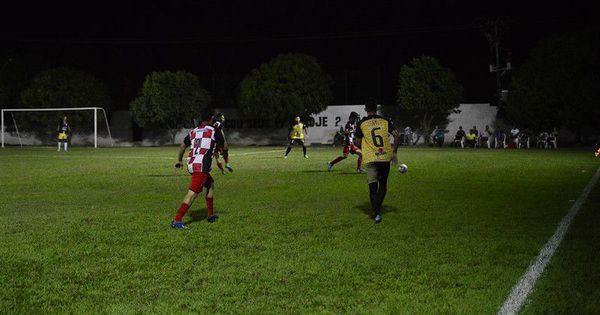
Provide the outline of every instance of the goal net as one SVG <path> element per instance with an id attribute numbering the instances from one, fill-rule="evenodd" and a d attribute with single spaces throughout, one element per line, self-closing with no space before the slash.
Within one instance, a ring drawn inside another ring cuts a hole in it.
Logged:
<path id="1" fill-rule="evenodd" d="M 17 108 L 1 109 L 0 119 L 1 147 L 4 148 L 6 144 L 17 144 L 23 146 L 23 137 L 42 138 L 41 143 L 48 142 L 43 140 L 50 134 L 56 135 L 56 129 L 60 119 L 64 116 L 68 116 L 68 122 L 71 127 L 75 129 L 75 134 L 88 134 L 92 137 L 94 147 L 98 148 L 99 115 L 103 116 L 99 118 L 104 121 L 110 146 L 114 146 L 106 113 L 104 109 L 100 107 L 83 107 L 81 108 Z M 19 140 L 11 143 L 4 143 L 10 139 L 15 140 Z M 71 123 L 74 119 L 78 126 L 75 126 Z"/>

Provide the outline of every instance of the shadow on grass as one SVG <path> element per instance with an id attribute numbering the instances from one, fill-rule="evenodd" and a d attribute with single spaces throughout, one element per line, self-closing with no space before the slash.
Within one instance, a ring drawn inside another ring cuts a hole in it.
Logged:
<path id="1" fill-rule="evenodd" d="M 190 210 L 187 215 L 188 215 L 189 220 L 183 223 L 186 224 L 186 225 L 194 222 L 197 222 L 205 220 L 207 217 L 207 210 L 205 209 L 199 210 L 201 209 L 196 209 L 198 210 Z"/>
<path id="2" fill-rule="evenodd" d="M 370 217 L 372 217 L 374 214 L 373 210 L 372 210 L 370 202 L 365 202 L 361 204 L 354 207 L 354 208 L 359 210 Z M 381 213 L 382 215 L 388 213 L 395 212 L 399 209 L 395 206 L 391 205 L 387 205 L 384 200 L 384 204 L 382 206 Z"/>

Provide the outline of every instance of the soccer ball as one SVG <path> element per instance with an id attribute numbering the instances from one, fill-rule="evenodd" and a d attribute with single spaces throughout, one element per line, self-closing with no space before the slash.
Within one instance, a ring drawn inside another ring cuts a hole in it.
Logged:
<path id="1" fill-rule="evenodd" d="M 408 170 L 408 168 L 406 164 L 400 164 L 398 168 L 399 172 L 402 173 L 406 173 Z"/>

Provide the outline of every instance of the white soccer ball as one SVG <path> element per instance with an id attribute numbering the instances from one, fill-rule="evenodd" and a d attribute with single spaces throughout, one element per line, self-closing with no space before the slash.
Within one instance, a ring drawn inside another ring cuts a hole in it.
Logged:
<path id="1" fill-rule="evenodd" d="M 408 170 L 408 168 L 406 164 L 400 164 L 398 167 L 399 172 L 402 173 L 406 173 Z"/>

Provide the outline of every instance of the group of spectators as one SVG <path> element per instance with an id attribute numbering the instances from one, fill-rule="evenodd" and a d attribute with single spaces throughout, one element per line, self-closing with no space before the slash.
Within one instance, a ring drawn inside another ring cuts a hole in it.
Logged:
<path id="1" fill-rule="evenodd" d="M 460 146 L 461 148 L 468 147 L 474 148 L 478 147 L 497 148 L 530 148 L 530 144 L 532 140 L 530 132 L 526 129 L 522 131 L 515 127 L 508 132 L 499 128 L 492 132 L 489 126 L 486 125 L 484 131 L 479 131 L 475 125 L 466 132 L 460 125 L 450 145 L 456 147 Z M 558 133 L 555 127 L 551 132 L 544 131 L 537 135 L 536 139 L 536 148 L 557 148 L 557 143 Z M 442 147 L 445 142 L 445 135 L 448 131 L 436 126 L 431 136 L 432 143 L 437 146 Z M 413 144 L 413 129 L 408 125 L 404 130 L 403 139 L 403 144 L 408 145 Z"/>

